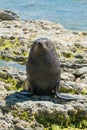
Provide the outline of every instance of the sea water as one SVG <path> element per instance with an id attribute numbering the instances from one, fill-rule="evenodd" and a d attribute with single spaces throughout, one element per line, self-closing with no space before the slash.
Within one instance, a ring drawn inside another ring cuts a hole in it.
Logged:
<path id="1" fill-rule="evenodd" d="M 7 67 L 5 66 L 10 66 L 18 69 L 24 71 L 26 70 L 26 66 L 22 65 L 19 64 L 13 61 L 5 62 L 7 61 L 0 60 L 0 67 L 4 66 Z"/>
<path id="2" fill-rule="evenodd" d="M 87 31 L 87 0 L 0 0 L 0 8 L 3 9 L 9 9 L 17 12 L 20 16 L 22 20 L 38 20 L 36 19 L 43 20 L 47 20 L 55 22 L 60 23 L 67 29 L 75 30 L 86 31 Z"/>

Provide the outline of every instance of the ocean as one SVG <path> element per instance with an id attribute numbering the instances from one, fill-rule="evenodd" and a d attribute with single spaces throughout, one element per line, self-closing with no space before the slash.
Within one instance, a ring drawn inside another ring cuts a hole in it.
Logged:
<path id="1" fill-rule="evenodd" d="M 87 0 L 0 0 L 0 9 L 8 9 L 17 12 L 20 16 L 22 20 L 35 20 L 39 19 L 40 20 L 46 20 L 56 22 L 61 24 L 67 29 L 74 30 L 87 31 Z"/>

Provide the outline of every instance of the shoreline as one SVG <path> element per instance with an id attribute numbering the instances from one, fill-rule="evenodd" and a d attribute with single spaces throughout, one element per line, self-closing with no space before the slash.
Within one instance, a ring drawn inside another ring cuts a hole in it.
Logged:
<path id="1" fill-rule="evenodd" d="M 67 37 L 66 36 L 64 40 L 68 42 L 69 42 L 70 37 L 71 39 L 71 43 L 72 41 L 73 36 L 75 39 L 76 40 L 78 41 L 79 39 L 79 41 L 84 39 L 85 41 L 84 37 L 85 39 L 87 36 L 87 31 L 80 31 L 66 30 L 60 23 L 50 22 L 52 21 L 38 20 L 30 20 L 26 21 L 16 20 L 3 20 L 5 21 L 0 21 L 0 38 L 1 36 L 9 38 L 12 37 L 10 36 L 17 37 L 29 38 L 31 35 L 29 35 L 30 32 L 30 34 L 34 33 L 33 35 L 37 35 L 37 37 L 51 37 L 51 35 L 54 34 L 52 37 L 56 37 L 54 38 L 58 37 L 59 39 L 62 34 L 64 36 L 65 34 L 69 35 L 67 40 Z M 39 33 L 42 31 L 42 34 Z M 63 39 L 64 38 L 60 39 L 63 40 Z M 83 39 L 81 39 L 82 37 Z"/>
<path id="2" fill-rule="evenodd" d="M 67 28 L 76 29 L 82 30 L 80 29 L 84 30 L 86 29 L 87 31 L 87 24 L 86 24 L 87 22 L 86 13 L 87 15 L 86 10 L 86 6 L 87 2 L 85 1 L 78 0 L 80 1 L 75 0 L 71 2 L 72 1 L 68 1 L 70 0 L 63 2 L 65 1 L 60 1 L 58 0 L 58 3 L 57 1 L 49 2 L 49 0 L 47 1 L 38 1 L 36 2 L 32 1 L 32 2 L 27 0 L 26 2 L 26 4 L 23 0 L 21 5 L 21 2 L 18 2 L 19 3 L 18 5 L 16 0 L 14 3 L 13 1 L 9 2 L 8 0 L 6 1 L 0 0 L 4 2 L 1 2 L 1 6 L 0 7 L 4 9 L 7 8 L 5 9 L 10 9 L 15 11 L 15 12 L 19 13 L 22 19 L 27 20 L 31 19 L 33 20 L 38 19 L 42 19 L 46 20 L 45 19 L 54 22 L 51 20 L 53 20 L 58 23 L 62 23 L 61 24 L 66 26 L 63 27 Z M 6 5 L 3 3 L 7 3 Z M 50 4 L 50 8 L 49 6 Z M 51 12 L 50 10 L 51 8 Z M 50 15 L 47 15 L 48 14 Z"/>

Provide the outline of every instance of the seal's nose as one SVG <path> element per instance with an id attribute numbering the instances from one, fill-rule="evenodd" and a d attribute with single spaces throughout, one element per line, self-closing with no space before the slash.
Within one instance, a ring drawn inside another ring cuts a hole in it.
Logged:
<path id="1" fill-rule="evenodd" d="M 39 41 L 38 44 L 40 47 L 42 44 L 42 42 Z"/>

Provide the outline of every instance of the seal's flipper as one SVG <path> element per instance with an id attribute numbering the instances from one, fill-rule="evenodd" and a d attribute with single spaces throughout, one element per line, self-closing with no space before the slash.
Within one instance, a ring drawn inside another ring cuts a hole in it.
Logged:
<path id="1" fill-rule="evenodd" d="M 59 93 L 59 83 L 58 83 L 55 88 L 55 92 L 57 97 L 63 100 L 69 101 L 78 100 L 78 98 L 75 98 L 67 95 L 63 95 Z"/>

